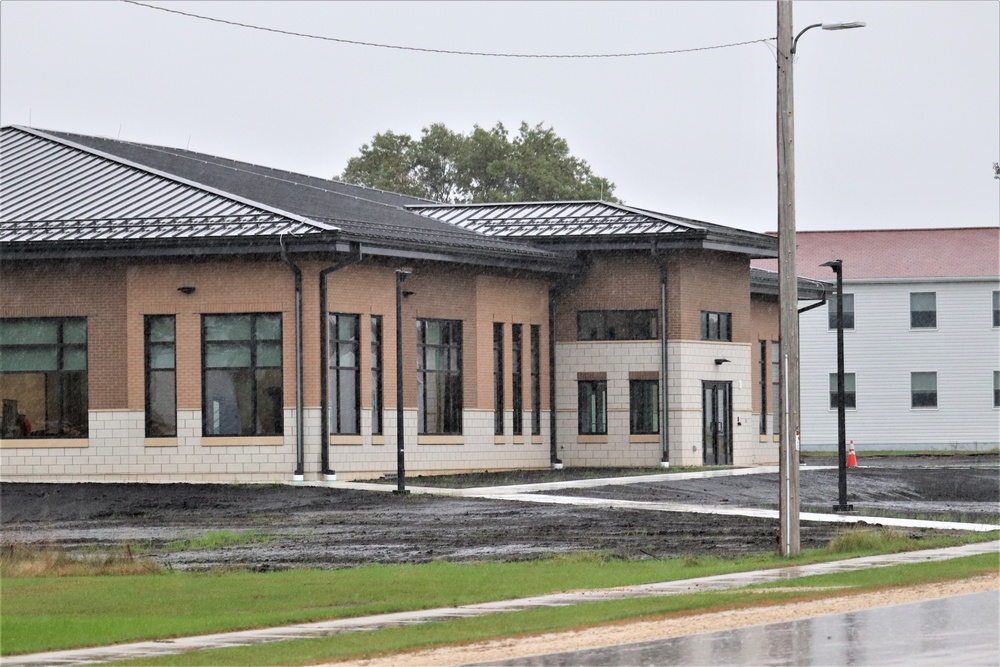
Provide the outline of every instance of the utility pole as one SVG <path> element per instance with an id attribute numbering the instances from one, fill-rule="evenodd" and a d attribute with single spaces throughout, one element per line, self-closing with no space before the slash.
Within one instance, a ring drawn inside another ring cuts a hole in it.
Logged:
<path id="1" fill-rule="evenodd" d="M 777 0 L 777 123 L 779 286 L 779 359 L 780 414 L 781 418 L 779 454 L 779 546 L 781 554 L 786 557 L 798 556 L 800 549 L 799 483 L 799 351 L 795 228 L 794 167 L 793 66 L 794 47 L 791 0 Z"/>

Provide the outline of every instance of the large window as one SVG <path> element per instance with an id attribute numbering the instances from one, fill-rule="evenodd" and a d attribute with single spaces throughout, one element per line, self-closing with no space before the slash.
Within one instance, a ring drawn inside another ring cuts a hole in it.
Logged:
<path id="1" fill-rule="evenodd" d="M 937 372 L 911 372 L 911 407 L 916 408 L 932 408 L 937 407 Z"/>
<path id="2" fill-rule="evenodd" d="M 772 435 L 780 435 L 781 431 L 781 412 L 780 408 L 781 404 L 780 395 L 780 343 L 776 341 L 772 341 L 771 346 L 771 361 L 772 411 Z"/>
<path id="3" fill-rule="evenodd" d="M 2 429 L 0 435 L 4 438 L 45 437 L 87 437 L 88 431 L 87 322 L 85 318 L 46 318 L 42 319 L 0 319 L 0 397 L 2 401 Z"/>
<path id="4" fill-rule="evenodd" d="M 845 396 L 844 400 L 845 408 L 856 409 L 857 405 L 856 400 L 856 377 L 854 373 L 845 373 L 844 378 Z M 829 374 L 830 409 L 838 409 L 838 382 L 836 373 Z"/>
<path id="5" fill-rule="evenodd" d="M 372 412 L 371 423 L 371 431 L 373 435 L 381 435 L 383 431 L 383 366 L 382 351 L 383 341 L 382 316 L 373 314 L 370 318 L 370 334 L 371 403 Z"/>
<path id="6" fill-rule="evenodd" d="M 493 328 L 494 390 L 494 435 L 504 435 L 504 390 L 505 386 L 504 369 L 504 353 L 503 349 L 504 339 L 504 323 L 494 323 Z"/>
<path id="7" fill-rule="evenodd" d="M 523 328 L 521 324 L 512 324 L 512 398 L 513 426 L 512 431 L 514 435 L 523 435 Z"/>
<path id="8" fill-rule="evenodd" d="M 176 424 L 176 342 L 175 315 L 146 315 L 144 319 L 145 375 L 145 433 L 147 437 L 173 437 L 177 435 Z"/>
<path id="9" fill-rule="evenodd" d="M 578 410 L 579 424 L 579 435 L 607 435 L 607 380 L 578 380 L 578 389 L 579 406 Z"/>
<path id="10" fill-rule="evenodd" d="M 632 379 L 630 383 L 630 434 L 659 434 L 658 406 L 658 380 Z"/>
<path id="11" fill-rule="evenodd" d="M 936 293 L 932 292 L 916 292 L 910 294 L 910 312 L 911 328 L 934 328 L 937 326 L 936 319 Z"/>
<path id="12" fill-rule="evenodd" d="M 462 386 L 462 323 L 456 320 L 417 319 L 418 383 L 418 428 L 420 434 L 461 434 L 463 401 Z"/>
<path id="13" fill-rule="evenodd" d="M 579 311 L 577 315 L 577 340 L 648 340 L 657 338 L 657 310 L 596 310 L 594 311 Z"/>
<path id="14" fill-rule="evenodd" d="M 330 344 L 329 359 L 330 427 L 332 434 L 351 435 L 360 434 L 360 329 L 360 316 L 355 314 L 329 313 L 329 338 Z"/>
<path id="15" fill-rule="evenodd" d="M 702 340 L 713 341 L 732 341 L 731 318 L 731 313 L 725 312 L 717 312 L 701 311 L 701 334 Z"/>
<path id="16" fill-rule="evenodd" d="M 843 303 L 843 329 L 848 330 L 853 330 L 855 325 L 854 308 L 854 294 L 844 294 Z M 832 296 L 828 302 L 828 326 L 830 330 L 837 330 L 837 296 Z"/>
<path id="17" fill-rule="evenodd" d="M 203 402 L 203 435 L 208 436 L 269 436 L 283 434 L 282 351 L 282 330 L 281 315 L 277 313 L 226 315 L 202 315 Z"/>
<path id="18" fill-rule="evenodd" d="M 530 354 L 531 392 L 531 406 L 532 422 L 531 429 L 532 435 L 541 435 L 541 396 L 540 373 L 540 325 L 530 325 L 530 340 L 531 350 Z"/>

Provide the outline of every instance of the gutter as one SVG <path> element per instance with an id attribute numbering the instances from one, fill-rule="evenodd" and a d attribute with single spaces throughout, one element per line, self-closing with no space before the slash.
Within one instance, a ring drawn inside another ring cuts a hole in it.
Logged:
<path id="1" fill-rule="evenodd" d="M 325 481 L 336 481 L 336 472 L 330 468 L 329 454 L 330 442 L 329 370 L 329 336 L 327 294 L 327 275 L 358 262 L 363 258 L 362 249 L 360 243 L 351 243 L 350 256 L 324 269 L 319 272 L 319 307 L 321 370 L 321 447 L 320 472 Z"/>
<path id="2" fill-rule="evenodd" d="M 303 403 L 303 353 L 302 330 L 302 273 L 299 267 L 288 258 L 282 235 L 279 240 L 282 261 L 286 263 L 294 275 L 294 288 L 295 346 L 296 366 L 295 371 L 296 393 L 296 466 L 293 476 L 293 481 L 304 481 L 304 426 Z"/>

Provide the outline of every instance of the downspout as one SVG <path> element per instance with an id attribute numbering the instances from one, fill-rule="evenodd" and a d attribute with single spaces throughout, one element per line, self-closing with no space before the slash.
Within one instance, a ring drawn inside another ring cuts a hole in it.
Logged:
<path id="1" fill-rule="evenodd" d="M 319 276 L 319 313 L 320 335 L 321 371 L 321 458 L 320 463 L 322 476 L 325 481 L 336 481 L 336 472 L 330 468 L 329 454 L 330 440 L 329 372 L 329 342 L 327 298 L 328 291 L 327 282 L 327 275 L 358 262 L 362 259 L 362 252 L 360 244 L 351 244 L 352 255 L 345 259 L 320 271 Z"/>
<path id="2" fill-rule="evenodd" d="M 658 259 L 660 284 L 660 314 L 661 348 L 660 387 L 660 411 L 662 416 L 660 425 L 661 467 L 669 469 L 669 437 L 668 428 L 669 424 L 668 399 L 668 351 L 667 328 L 668 322 L 667 299 L 667 273 L 666 258 L 660 253 L 654 240 L 652 246 L 652 254 Z"/>
<path id="3" fill-rule="evenodd" d="M 294 307 L 295 329 L 295 349 L 296 365 L 295 369 L 296 397 L 296 465 L 292 481 L 304 481 L 304 428 L 303 403 L 302 306 L 302 273 L 299 267 L 292 262 L 287 255 L 283 240 L 283 234 L 279 238 L 279 243 L 282 260 L 286 263 L 294 275 L 294 290 L 295 296 Z"/>

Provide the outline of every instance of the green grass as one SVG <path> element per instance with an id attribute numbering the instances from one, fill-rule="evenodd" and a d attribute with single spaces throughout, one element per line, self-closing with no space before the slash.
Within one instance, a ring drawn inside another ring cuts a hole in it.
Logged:
<path id="1" fill-rule="evenodd" d="M 560 591 L 609 587 L 689 578 L 918 548 L 931 548 L 996 538 L 997 534 L 955 534 L 917 541 L 881 530 L 879 539 L 828 550 L 807 551 L 797 559 L 787 560 L 774 555 L 734 559 L 688 559 L 623 561 L 604 555 L 560 557 L 517 563 L 485 563 L 463 564 L 435 562 L 424 565 L 371 566 L 335 571 L 303 570 L 264 573 L 229 571 L 207 573 L 171 572 L 138 576 L 2 577 L 0 584 L 3 606 L 0 631 L 4 655 L 219 632 L 524 597 Z"/>
<path id="2" fill-rule="evenodd" d="M 326 638 L 295 640 L 254 646 L 201 651 L 152 659 L 115 663 L 123 665 L 205 665 L 222 667 L 229 665 L 297 665 L 329 660 L 360 659 L 388 653 L 506 637 L 574 629 L 632 619 L 649 619 L 679 614 L 714 611 L 828 597 L 854 592 L 967 578 L 996 572 L 998 565 L 995 553 L 940 562 L 898 565 L 871 570 L 815 576 L 734 590 L 588 603 L 566 607 L 544 608 L 406 627 L 353 633 Z M 768 587 L 781 587 L 782 591 L 764 592 Z M 818 589 L 837 586 L 837 592 Z"/>
<path id="3" fill-rule="evenodd" d="M 160 550 L 166 552 L 201 550 L 212 550 L 232 546 L 251 544 L 267 543 L 271 541 L 272 536 L 251 530 L 245 531 L 232 531 L 220 530 L 218 531 L 211 531 L 196 537 L 189 538 L 167 542 Z"/>

